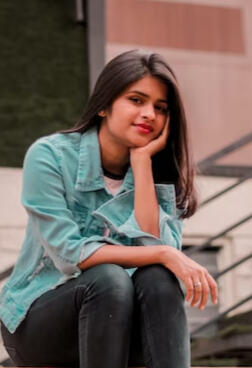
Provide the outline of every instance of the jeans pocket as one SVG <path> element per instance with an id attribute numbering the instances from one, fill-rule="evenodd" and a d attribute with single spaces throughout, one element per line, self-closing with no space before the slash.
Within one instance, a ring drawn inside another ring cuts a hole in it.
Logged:
<path id="1" fill-rule="evenodd" d="M 25 363 L 18 352 L 17 352 L 16 348 L 15 348 L 8 346 L 4 346 L 9 356 L 14 363 L 18 366 L 23 366 L 27 365 Z"/>

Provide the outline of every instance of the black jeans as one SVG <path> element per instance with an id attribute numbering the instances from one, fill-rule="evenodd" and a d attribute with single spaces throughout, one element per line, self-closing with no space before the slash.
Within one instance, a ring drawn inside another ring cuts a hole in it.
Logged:
<path id="1" fill-rule="evenodd" d="M 12 335 L 2 323 L 2 333 L 5 346 L 10 356 L 17 366 L 47 366 L 93 368 L 124 368 L 130 366 L 144 366 L 150 368 L 190 368 L 190 356 L 189 337 L 184 305 L 184 295 L 174 274 L 161 265 L 153 265 L 139 268 L 131 279 L 122 267 L 112 264 L 105 264 L 96 266 L 85 271 L 77 278 L 73 279 L 53 290 L 48 291 L 33 303 L 25 319 Z"/>

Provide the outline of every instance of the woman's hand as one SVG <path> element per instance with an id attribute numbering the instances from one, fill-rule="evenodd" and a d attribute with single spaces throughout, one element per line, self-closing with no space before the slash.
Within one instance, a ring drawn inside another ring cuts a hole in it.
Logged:
<path id="1" fill-rule="evenodd" d="M 130 154 L 131 164 L 132 162 L 137 157 L 142 156 L 146 156 L 150 158 L 154 155 L 161 150 L 165 148 L 169 131 L 169 122 L 170 118 L 168 116 L 164 126 L 164 127 L 160 135 L 156 138 L 151 141 L 146 145 L 142 147 L 131 148 L 130 150 Z"/>
<path id="2" fill-rule="evenodd" d="M 167 246 L 162 257 L 161 263 L 166 267 L 172 271 L 185 285 L 186 289 L 186 301 L 191 301 L 191 306 L 195 306 L 199 301 L 199 309 L 204 309 L 208 299 L 210 293 L 211 294 L 212 302 L 216 305 L 218 298 L 218 291 L 216 282 L 206 269 L 181 252 L 176 249 L 172 247 Z"/>

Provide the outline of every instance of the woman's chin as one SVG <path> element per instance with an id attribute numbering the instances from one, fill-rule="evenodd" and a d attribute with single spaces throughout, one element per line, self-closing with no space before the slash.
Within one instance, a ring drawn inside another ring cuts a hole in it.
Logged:
<path id="1" fill-rule="evenodd" d="M 135 138 L 131 140 L 131 148 L 143 147 L 147 145 L 152 139 L 150 137 L 142 136 L 138 136 L 140 137 L 135 137 Z"/>
<path id="2" fill-rule="evenodd" d="M 131 148 L 138 148 L 146 146 L 150 141 L 150 140 L 147 141 L 146 139 L 145 141 L 141 141 L 137 142 L 133 145 L 132 146 Z"/>

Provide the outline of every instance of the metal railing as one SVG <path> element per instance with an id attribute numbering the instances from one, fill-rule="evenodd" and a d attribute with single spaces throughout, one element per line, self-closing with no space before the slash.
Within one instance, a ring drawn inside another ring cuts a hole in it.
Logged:
<path id="1" fill-rule="evenodd" d="M 252 178 L 252 171 L 248 170 L 250 171 L 244 176 L 231 185 L 216 193 L 210 197 L 200 203 L 199 208 L 200 208 L 211 202 L 216 199 L 227 193 L 238 186 L 242 184 L 246 181 Z"/>
<path id="2" fill-rule="evenodd" d="M 221 320 L 229 313 L 235 309 L 246 303 L 250 300 L 252 299 L 252 292 L 250 295 L 238 302 L 233 305 L 229 308 L 224 311 L 217 316 L 204 323 L 196 328 L 192 331 L 191 332 L 191 337 L 192 337 L 197 333 L 200 331 Z"/>
<path id="3" fill-rule="evenodd" d="M 205 242 L 198 246 L 190 249 L 186 252 L 186 255 L 191 255 L 198 252 L 203 250 L 209 247 L 213 242 L 214 241 L 220 238 L 221 238 L 228 233 L 233 230 L 252 219 L 252 214 L 249 215 L 243 218 L 237 222 L 226 228 L 220 232 L 213 236 L 208 238 Z"/>
<path id="4" fill-rule="evenodd" d="M 215 167 L 220 168 L 218 165 L 213 165 L 215 161 L 236 150 L 239 149 L 252 142 L 252 131 L 238 140 L 206 158 L 198 163 L 199 173 L 206 175 L 213 172 L 220 172 L 220 169 L 214 170 Z M 215 240 L 220 239 L 231 231 L 239 227 L 252 219 L 252 213 L 251 213 L 223 230 L 215 235 L 210 237 L 204 242 L 200 246 L 196 246 L 186 251 L 186 255 L 191 255 L 199 252 L 210 247 Z M 199 207 L 205 206 L 225 194 L 252 178 L 252 166 L 244 167 L 244 165 L 240 171 L 244 173 L 236 182 L 211 196 L 202 202 Z M 192 337 L 200 331 L 221 320 L 229 313 L 252 299 L 252 292 L 250 295 L 236 303 L 222 313 L 197 327 L 190 333 Z M 252 258 L 252 252 L 233 263 L 213 276 L 217 280 L 225 274 L 226 274 Z M 225 176 L 232 176 L 232 172 L 233 166 L 226 166 L 225 172 Z M 234 176 L 237 176 L 238 169 L 236 166 Z M 226 175 L 228 171 L 229 175 Z M 222 164 L 221 168 L 223 168 Z"/>
<path id="5" fill-rule="evenodd" d="M 1 272 L 0 273 L 0 282 L 10 276 L 13 270 L 14 266 L 11 266 L 9 267 L 3 271 Z"/>
<path id="6" fill-rule="evenodd" d="M 198 162 L 198 167 L 199 171 L 203 173 L 204 171 L 219 159 L 239 149 L 252 142 L 252 132 L 250 132 L 231 144 L 226 146 L 213 154 L 202 160 Z"/>

